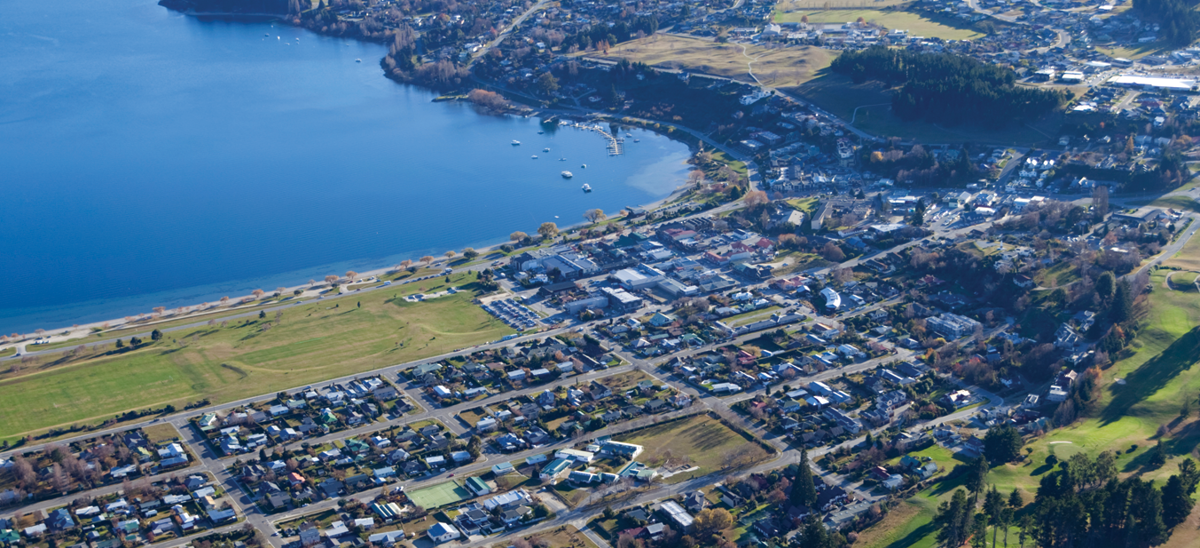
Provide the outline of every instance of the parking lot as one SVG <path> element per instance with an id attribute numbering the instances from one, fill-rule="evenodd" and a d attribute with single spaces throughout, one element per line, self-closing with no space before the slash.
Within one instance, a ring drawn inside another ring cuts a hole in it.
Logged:
<path id="1" fill-rule="evenodd" d="M 484 310 L 500 319 L 513 328 L 519 330 L 525 330 L 535 328 L 541 321 L 538 315 L 527 307 L 511 299 L 511 298 L 497 300 L 481 305 Z"/>

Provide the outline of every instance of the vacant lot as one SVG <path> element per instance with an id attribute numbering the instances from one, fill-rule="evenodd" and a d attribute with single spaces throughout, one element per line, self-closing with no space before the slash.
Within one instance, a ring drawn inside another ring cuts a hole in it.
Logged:
<path id="1" fill-rule="evenodd" d="M 876 24 L 889 29 L 908 31 L 909 35 L 931 38 L 936 37 L 948 40 L 972 40 L 982 37 L 983 33 L 949 18 L 932 19 L 922 14 L 907 11 L 902 7 L 879 9 L 799 9 L 792 11 L 783 11 L 782 6 L 776 13 L 776 22 L 799 22 L 806 16 L 809 23 L 840 23 L 855 22 L 861 17 L 866 22 Z"/>
<path id="2" fill-rule="evenodd" d="M 795 86 L 813 78 L 819 70 L 828 66 L 835 54 L 829 50 L 808 46 L 772 49 L 734 44 L 721 44 L 707 40 L 660 34 L 627 42 L 610 49 L 607 55 L 588 55 L 610 60 L 626 59 L 664 68 L 683 69 L 754 83 L 750 70 L 764 84 L 775 86 Z"/>
<path id="3" fill-rule="evenodd" d="M 942 143 L 985 142 L 991 143 L 1028 146 L 1046 142 L 1052 136 L 1057 135 L 1057 129 L 1061 124 L 1061 115 L 1054 114 L 1032 125 L 1014 124 L 1006 128 L 995 130 L 984 129 L 968 126 L 947 127 L 924 122 L 902 120 L 891 113 L 892 90 L 877 82 L 855 84 L 847 77 L 835 74 L 827 68 L 821 70 L 811 79 L 798 86 L 782 88 L 785 92 L 810 101 L 864 131 L 880 136 L 893 136 L 925 142 Z"/>
<path id="4" fill-rule="evenodd" d="M 174 425 L 167 423 L 156 424 L 158 425 L 147 426 L 142 429 L 150 443 L 154 444 L 158 444 L 177 440 L 181 438 L 180 434 Z"/>
<path id="5" fill-rule="evenodd" d="M 639 460 L 652 467 L 663 466 L 669 459 L 673 465 L 685 462 L 700 468 L 693 472 L 674 477 L 681 480 L 692 474 L 699 476 L 722 469 L 730 456 L 743 447 L 748 459 L 760 460 L 767 458 L 767 453 L 758 445 L 749 441 L 714 418 L 707 415 L 696 415 L 689 418 L 651 427 L 628 436 L 617 437 L 621 441 L 645 446 L 645 451 Z"/>
<path id="6" fill-rule="evenodd" d="M 102 422 L 121 412 L 173 404 L 177 407 L 205 398 L 218 402 L 235 400 L 414 360 L 497 339 L 513 331 L 472 304 L 474 293 L 469 291 L 420 303 L 406 302 L 401 291 L 390 288 L 330 301 L 312 302 L 284 312 L 281 316 L 233 321 L 169 334 L 160 341 L 131 350 L 97 345 L 76 356 L 53 355 L 26 363 L 7 362 L 18 367 L 0 373 L 0 438 L 12 439 L 59 425 Z M 445 285 L 444 277 L 405 288 L 408 292 L 432 292 Z"/>

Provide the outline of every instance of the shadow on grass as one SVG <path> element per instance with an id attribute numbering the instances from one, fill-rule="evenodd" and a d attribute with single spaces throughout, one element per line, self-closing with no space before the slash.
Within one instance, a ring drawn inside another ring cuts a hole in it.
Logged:
<path id="1" fill-rule="evenodd" d="M 1190 369 L 1200 354 L 1200 328 L 1195 328 L 1174 342 L 1160 354 L 1146 362 L 1126 378 L 1124 385 L 1113 385 L 1111 389 L 1114 397 L 1102 414 L 1103 425 L 1108 425 L 1127 415 L 1129 409 L 1164 387 L 1184 370 Z"/>
<path id="2" fill-rule="evenodd" d="M 935 532 L 936 528 L 935 524 L 931 521 L 912 531 L 900 539 L 890 544 L 888 548 L 907 548 L 915 545 L 930 536 Z"/>
<path id="3" fill-rule="evenodd" d="M 1043 464 L 1035 469 L 1030 473 L 1031 476 L 1036 477 L 1046 473 L 1054 469 L 1054 465 L 1047 464 Z"/>

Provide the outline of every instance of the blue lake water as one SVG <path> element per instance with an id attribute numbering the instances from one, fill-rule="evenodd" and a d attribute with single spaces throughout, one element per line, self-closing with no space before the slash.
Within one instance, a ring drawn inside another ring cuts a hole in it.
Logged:
<path id="1" fill-rule="evenodd" d="M 479 115 L 469 105 L 431 102 L 434 93 L 384 79 L 379 64 L 382 46 L 323 37 L 279 24 L 200 21 L 162 8 L 150 0 L 61 0 L 50 3 L 23 2 L 6 4 L 0 26 L 0 166 L 0 270 L 6 281 L 0 292 L 0 333 L 22 332 L 121 317 L 160 306 L 173 307 L 318 279 L 327 274 L 388 266 L 403 259 L 502 242 L 515 229 L 532 233 L 544 220 L 564 226 L 581 222 L 584 210 L 599 207 L 610 213 L 665 197 L 686 177 L 687 147 L 649 132 L 634 129 L 623 156 L 609 157 L 604 139 L 596 133 L 566 128 L 540 136 L 538 120 Z M 564 169 L 576 173 L 569 182 L 559 176 Z M 596 189 L 590 195 L 580 192 L 584 182 Z"/>

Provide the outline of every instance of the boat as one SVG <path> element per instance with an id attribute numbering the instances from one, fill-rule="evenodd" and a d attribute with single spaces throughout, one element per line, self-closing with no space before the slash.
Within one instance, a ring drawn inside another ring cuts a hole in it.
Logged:
<path id="1" fill-rule="evenodd" d="M 534 159 L 538 159 L 538 156 L 536 155 L 532 155 L 531 158 Z"/>
<path id="2" fill-rule="evenodd" d="M 566 159 L 567 158 L 564 157 L 560 158 L 560 161 L 566 161 Z"/>
<path id="3" fill-rule="evenodd" d="M 589 193 L 593 190 L 592 189 L 589 184 L 583 184 L 581 188 L 585 193 Z"/>
<path id="4" fill-rule="evenodd" d="M 361 58 L 356 58 L 355 62 L 357 63 L 361 63 Z"/>
<path id="5" fill-rule="evenodd" d="M 573 177 L 573 174 L 569 171 L 565 171 L 565 170 L 561 172 L 561 176 L 564 178 L 569 179 Z"/>
<path id="6" fill-rule="evenodd" d="M 550 149 L 549 148 L 545 148 L 544 147 L 543 152 L 550 152 Z"/>
<path id="7" fill-rule="evenodd" d="M 634 139 L 635 144 L 636 143 L 640 142 L 640 139 Z"/>
<path id="8" fill-rule="evenodd" d="M 585 169 L 587 168 L 587 164 L 582 164 L 581 168 Z"/>
<path id="9" fill-rule="evenodd" d="M 520 141 L 516 140 L 513 140 L 511 144 L 514 146 L 518 146 L 521 144 Z"/>
<path id="10" fill-rule="evenodd" d="M 627 132 L 626 135 L 626 137 L 633 137 L 632 134 Z"/>

